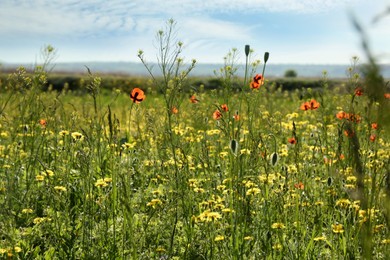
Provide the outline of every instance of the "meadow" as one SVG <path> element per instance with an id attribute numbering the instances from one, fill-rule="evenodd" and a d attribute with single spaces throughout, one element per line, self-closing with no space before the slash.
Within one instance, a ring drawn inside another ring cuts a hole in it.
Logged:
<path id="1" fill-rule="evenodd" d="M 323 87 L 314 89 L 307 88 L 285 91 L 268 82 L 265 65 L 273 54 L 265 53 L 262 61 L 252 60 L 253 52 L 248 45 L 244 50 L 246 76 L 242 78 L 236 75 L 239 50 L 233 49 L 224 58 L 224 66 L 215 73 L 221 84 L 218 89 L 208 90 L 188 83 L 196 61 L 187 64 L 180 57 L 183 45 L 173 37 L 172 23 L 157 34 L 159 66 L 162 76 L 156 76 L 140 51 L 138 55 L 151 75 L 146 85 L 133 85 L 129 91 L 123 91 L 122 85 L 110 90 L 101 89 L 101 78 L 88 69 L 88 77 L 82 84 L 85 94 L 66 89 L 58 91 L 47 88 L 49 60 L 54 51 L 51 47 L 45 48 L 44 63 L 29 74 L 23 67 L 10 74 L 6 83 L 0 83 L 0 259 L 390 259 L 390 212 L 389 91 L 375 64 L 368 64 L 363 71 L 357 69 L 357 58 L 348 69 L 349 77 L 344 84 L 330 88 L 326 73 L 321 81 Z"/>

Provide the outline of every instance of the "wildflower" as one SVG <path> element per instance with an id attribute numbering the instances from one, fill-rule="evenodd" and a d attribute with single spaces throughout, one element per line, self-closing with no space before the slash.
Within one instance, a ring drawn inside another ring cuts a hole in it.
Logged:
<path id="1" fill-rule="evenodd" d="M 59 132 L 60 137 L 61 136 L 64 136 L 69 135 L 69 131 L 65 130 L 63 130 Z"/>
<path id="2" fill-rule="evenodd" d="M 55 186 L 54 189 L 58 191 L 66 192 L 67 191 L 66 187 L 62 186 Z"/>
<path id="3" fill-rule="evenodd" d="M 296 189 L 300 189 L 303 190 L 304 188 L 304 184 L 301 182 L 294 184 L 294 186 Z"/>
<path id="4" fill-rule="evenodd" d="M 385 99 L 390 99 L 390 93 L 385 93 L 384 95 Z"/>
<path id="5" fill-rule="evenodd" d="M 321 236 L 313 238 L 313 241 L 326 241 L 326 237 L 324 236 Z"/>
<path id="6" fill-rule="evenodd" d="M 255 238 L 252 236 L 246 236 L 245 235 L 244 240 L 249 241 L 253 240 Z"/>
<path id="7" fill-rule="evenodd" d="M 39 181 L 40 183 L 40 181 L 44 181 L 45 176 L 43 175 L 36 175 L 35 179 L 37 180 L 35 181 Z"/>
<path id="8" fill-rule="evenodd" d="M 284 247 L 279 243 L 276 243 L 276 244 L 272 246 L 272 249 L 276 250 L 280 250 Z"/>
<path id="9" fill-rule="evenodd" d="M 309 101 L 304 103 L 300 106 L 300 109 L 305 111 L 310 110 L 315 110 L 320 107 L 320 103 L 318 102 L 314 99 L 313 99 Z"/>
<path id="10" fill-rule="evenodd" d="M 23 209 L 22 212 L 24 214 L 29 214 L 33 213 L 33 209 L 29 208 L 25 208 L 27 209 Z"/>
<path id="11" fill-rule="evenodd" d="M 223 104 L 222 103 L 221 108 L 224 112 L 228 112 L 228 108 L 227 104 Z"/>
<path id="12" fill-rule="evenodd" d="M 173 106 L 171 109 L 171 113 L 173 114 L 177 114 L 179 112 L 176 106 Z"/>
<path id="13" fill-rule="evenodd" d="M 256 74 L 254 78 L 253 77 L 253 81 L 250 84 L 250 88 L 253 89 L 259 89 L 264 83 L 264 79 L 262 75 L 263 74 Z"/>
<path id="14" fill-rule="evenodd" d="M 222 114 L 218 109 L 214 111 L 213 115 L 213 119 L 218 120 L 221 118 L 222 118 Z"/>
<path id="15" fill-rule="evenodd" d="M 383 239 L 381 242 L 381 244 L 390 244 L 390 239 Z"/>
<path id="16" fill-rule="evenodd" d="M 337 118 L 340 119 L 340 120 L 345 118 L 346 117 L 346 113 L 343 111 L 339 111 L 336 115 Z"/>
<path id="17" fill-rule="evenodd" d="M 98 187 L 104 187 L 108 186 L 107 182 L 104 181 L 104 179 L 99 179 L 95 182 L 95 186 Z"/>
<path id="18" fill-rule="evenodd" d="M 157 208 L 155 207 L 162 204 L 162 201 L 159 199 L 152 199 L 151 201 L 147 203 L 147 204 L 148 207 Z"/>
<path id="19" fill-rule="evenodd" d="M 370 136 L 370 141 L 373 142 L 376 140 L 376 136 L 377 135 L 373 134 L 371 135 Z"/>
<path id="20" fill-rule="evenodd" d="M 351 203 L 352 202 L 348 199 L 340 199 L 336 201 L 336 206 L 344 207 L 344 208 L 348 207 Z"/>
<path id="21" fill-rule="evenodd" d="M 130 96 L 130 97 L 133 102 L 134 103 L 138 103 L 142 102 L 145 98 L 145 96 L 144 91 L 138 88 L 134 88 L 131 93 Z"/>
<path id="22" fill-rule="evenodd" d="M 360 123 L 361 119 L 360 115 L 347 113 L 345 116 L 345 117 L 348 121 L 356 123 Z"/>
<path id="23" fill-rule="evenodd" d="M 344 135 L 347 137 L 352 137 L 354 134 L 354 132 L 355 131 L 351 130 L 348 129 L 344 131 Z"/>
<path id="24" fill-rule="evenodd" d="M 282 223 L 273 223 L 271 226 L 272 229 L 284 229 L 285 227 L 286 226 Z"/>
<path id="25" fill-rule="evenodd" d="M 362 96 L 363 94 L 363 89 L 361 87 L 357 87 L 354 92 L 355 96 Z"/>
<path id="26" fill-rule="evenodd" d="M 81 141 L 85 138 L 84 137 L 81 133 L 77 132 L 73 132 L 71 135 L 73 139 L 73 140 L 78 141 L 78 140 Z"/>
<path id="27" fill-rule="evenodd" d="M 193 103 L 197 103 L 200 101 L 195 97 L 197 96 L 193 95 L 190 97 L 190 102 Z"/>
<path id="28" fill-rule="evenodd" d="M 376 130 L 378 127 L 377 123 L 372 123 L 371 126 L 372 129 Z"/>
<path id="29" fill-rule="evenodd" d="M 250 188 L 252 189 L 248 189 L 246 193 L 247 196 L 255 195 L 260 193 L 260 189 L 258 188 Z"/>
<path id="30" fill-rule="evenodd" d="M 344 228 L 342 224 L 332 224 L 332 231 L 337 234 L 339 233 L 343 233 L 344 232 Z"/>
<path id="31" fill-rule="evenodd" d="M 48 122 L 44 119 L 40 119 L 39 122 L 39 123 L 42 127 L 42 128 L 46 127 L 47 123 Z"/>
<path id="32" fill-rule="evenodd" d="M 214 240 L 215 242 L 224 240 L 225 238 L 225 237 L 221 235 L 217 235 L 219 236 L 216 236 Z"/>
<path id="33" fill-rule="evenodd" d="M 235 121 L 239 121 L 240 117 L 238 112 L 237 110 L 233 116 L 233 118 Z"/>
<path id="34" fill-rule="evenodd" d="M 295 137 L 290 137 L 292 138 L 288 138 L 288 142 L 293 145 L 297 143 L 297 139 L 296 141 Z"/>

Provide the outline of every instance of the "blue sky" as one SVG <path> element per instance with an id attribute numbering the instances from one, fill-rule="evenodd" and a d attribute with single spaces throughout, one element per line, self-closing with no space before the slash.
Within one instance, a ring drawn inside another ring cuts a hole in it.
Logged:
<path id="1" fill-rule="evenodd" d="M 390 63 L 390 18 L 390 14 L 384 17 L 376 23 L 372 23 L 373 18 L 390 7 L 390 0 L 206 0 L 82 0 L 0 0 L 0 63 L 34 63 L 40 60 L 40 49 L 48 43 L 58 49 L 56 62 L 117 61 L 138 61 L 137 54 L 139 49 L 144 50 L 146 57 L 149 61 L 154 61 L 156 56 L 155 41 L 156 32 L 163 27 L 170 17 L 177 21 L 178 37 L 185 45 L 184 58 L 189 61 L 193 58 L 202 63 L 222 63 L 224 57 L 231 48 L 239 48 L 242 60 L 244 45 L 249 43 L 261 60 L 265 51 L 271 52 L 269 62 L 276 63 L 325 64 L 349 64 L 352 56 L 359 56 L 364 62 L 364 55 L 361 50 L 359 36 L 352 26 L 350 15 L 354 14 L 365 29 L 369 38 L 371 48 L 380 63 Z"/>

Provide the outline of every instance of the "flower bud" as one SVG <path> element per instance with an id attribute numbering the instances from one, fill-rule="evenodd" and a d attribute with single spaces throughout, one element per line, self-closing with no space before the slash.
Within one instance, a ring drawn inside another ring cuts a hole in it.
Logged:
<path id="1" fill-rule="evenodd" d="M 250 51 L 250 45 L 245 45 L 245 55 L 248 56 Z"/>

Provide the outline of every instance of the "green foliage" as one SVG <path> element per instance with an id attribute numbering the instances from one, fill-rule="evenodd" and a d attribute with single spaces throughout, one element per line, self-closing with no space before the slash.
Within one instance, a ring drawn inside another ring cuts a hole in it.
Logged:
<path id="1" fill-rule="evenodd" d="M 294 70 L 287 70 L 286 72 L 285 70 L 284 77 L 289 78 L 296 78 L 298 75 L 296 71 Z"/>

